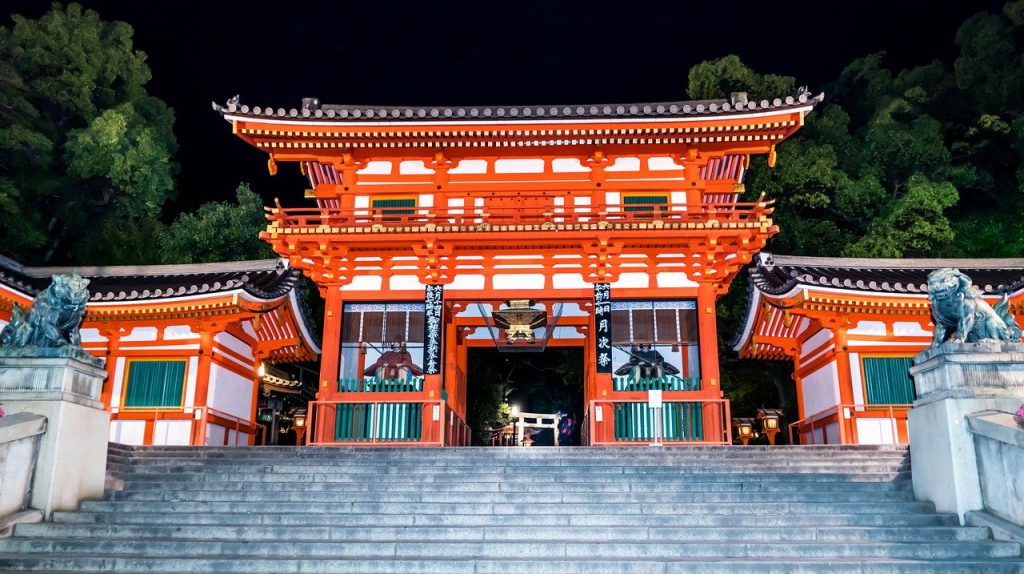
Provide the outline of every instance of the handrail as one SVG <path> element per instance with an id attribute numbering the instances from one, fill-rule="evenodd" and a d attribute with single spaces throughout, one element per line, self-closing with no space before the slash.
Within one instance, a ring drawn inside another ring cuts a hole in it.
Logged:
<path id="1" fill-rule="evenodd" d="M 704 222 L 732 223 L 752 221 L 760 221 L 763 216 L 771 214 L 773 210 L 766 202 L 722 203 L 669 203 L 515 206 L 376 207 L 348 208 L 271 208 L 267 214 L 267 219 L 281 228 L 298 228 L 328 226 L 368 226 L 379 225 L 383 227 L 419 226 L 429 224 L 455 226 L 542 224 L 575 224 L 605 222 L 616 223 L 636 223 L 667 222 L 671 223 Z"/>
<path id="2" fill-rule="evenodd" d="M 888 418 L 891 422 L 894 441 L 899 444 L 899 431 L 897 420 L 906 418 L 906 411 L 912 408 L 912 404 L 879 404 L 845 403 L 832 406 L 805 417 L 788 425 L 790 444 L 797 444 L 794 440 L 794 427 L 799 436 L 809 432 L 813 433 L 816 428 L 826 426 L 834 422 L 838 425 L 840 444 L 858 444 L 857 429 L 855 424 L 840 421 L 852 421 L 858 418 Z M 884 413 L 888 416 L 870 416 Z M 897 413 L 902 413 L 903 417 L 896 417 Z"/>

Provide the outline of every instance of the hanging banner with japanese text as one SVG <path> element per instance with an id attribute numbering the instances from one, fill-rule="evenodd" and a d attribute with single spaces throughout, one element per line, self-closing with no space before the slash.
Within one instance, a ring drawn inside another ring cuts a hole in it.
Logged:
<path id="1" fill-rule="evenodd" d="M 443 285 L 427 285 L 425 292 L 424 350 L 424 366 L 423 371 L 425 375 L 435 375 L 441 373 L 441 361 L 443 329 L 442 313 L 443 309 Z"/>
<path id="2" fill-rule="evenodd" d="M 606 283 L 597 283 L 594 287 L 594 301 L 595 327 L 594 331 L 597 369 L 596 373 L 612 373 L 611 316 L 610 285 Z"/>

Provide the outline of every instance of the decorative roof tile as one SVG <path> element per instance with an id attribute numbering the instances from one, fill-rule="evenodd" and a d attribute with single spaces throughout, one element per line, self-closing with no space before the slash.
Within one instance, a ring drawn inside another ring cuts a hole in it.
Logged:
<path id="1" fill-rule="evenodd" d="M 301 110 L 246 105 L 239 103 L 237 95 L 223 104 L 212 102 L 213 109 L 223 115 L 268 118 L 286 118 L 302 121 L 376 122 L 475 121 L 486 119 L 497 122 L 508 121 L 592 120 L 598 119 L 673 118 L 711 117 L 732 114 L 755 114 L 816 105 L 824 99 L 824 93 L 813 95 L 805 90 L 796 95 L 770 100 L 748 101 L 746 93 L 735 93 L 723 99 L 624 104 L 517 106 L 513 105 L 493 106 L 385 106 L 322 104 L 315 98 L 303 98 Z"/>

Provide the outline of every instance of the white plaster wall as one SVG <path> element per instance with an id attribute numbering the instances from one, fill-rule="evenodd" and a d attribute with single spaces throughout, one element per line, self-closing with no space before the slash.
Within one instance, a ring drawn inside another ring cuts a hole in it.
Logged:
<path id="1" fill-rule="evenodd" d="M 390 278 L 388 288 L 391 290 L 404 290 L 423 291 L 425 287 L 420 281 L 418 277 L 414 275 L 394 275 Z"/>
<path id="2" fill-rule="evenodd" d="M 585 281 L 582 274 L 576 273 L 557 273 L 552 276 L 553 289 L 586 289 L 594 287 Z"/>
<path id="3" fill-rule="evenodd" d="M 198 357 L 190 357 L 188 361 L 186 383 L 184 405 L 186 407 L 190 407 L 195 406 L 195 397 L 197 385 L 198 363 Z"/>
<path id="4" fill-rule="evenodd" d="M 852 395 L 854 404 L 865 404 L 864 389 L 861 367 L 860 357 L 859 353 L 849 353 L 850 373 L 852 387 Z"/>
<path id="5" fill-rule="evenodd" d="M 148 341 L 155 341 L 157 338 L 157 327 L 135 327 L 129 335 L 121 338 L 121 342 Z"/>
<path id="6" fill-rule="evenodd" d="M 543 173 L 544 169 L 544 160 L 531 158 L 529 159 L 499 159 L 494 162 L 495 173 Z"/>
<path id="7" fill-rule="evenodd" d="M 552 170 L 557 173 L 584 172 L 588 172 L 590 171 L 589 167 L 583 166 L 578 158 L 557 158 L 552 161 Z"/>
<path id="8" fill-rule="evenodd" d="M 494 289 L 544 289 L 545 277 L 543 274 L 504 274 L 500 275 L 494 275 L 492 279 Z"/>
<path id="9" fill-rule="evenodd" d="M 206 446 L 220 446 L 224 444 L 225 432 L 225 428 L 215 424 L 209 423 L 208 422 L 206 432 Z"/>
<path id="10" fill-rule="evenodd" d="M 407 160 L 401 162 L 399 166 L 399 174 L 415 174 L 422 175 L 433 174 L 434 171 L 426 168 L 423 161 L 415 160 Z"/>
<path id="11" fill-rule="evenodd" d="M 106 342 L 107 339 L 99 334 L 99 330 L 94 328 L 84 328 L 79 331 L 83 343 L 92 342 Z M 7 323 L 1 320 L 0 320 L 0 330 Z"/>
<path id="12" fill-rule="evenodd" d="M 689 279 L 685 273 L 681 272 L 661 272 L 656 275 L 658 287 L 664 288 L 697 287 L 697 283 Z"/>
<path id="13" fill-rule="evenodd" d="M 391 173 L 392 169 L 392 163 L 388 161 L 381 161 L 371 161 L 366 164 L 365 167 L 357 171 L 358 174 L 377 175 L 387 175 Z"/>
<path id="14" fill-rule="evenodd" d="M 110 422 L 110 430 L 109 441 L 129 445 L 142 445 L 144 441 L 145 427 L 145 421 L 139 420 L 115 420 Z"/>
<path id="15" fill-rule="evenodd" d="M 363 275 L 354 277 L 351 283 L 341 286 L 341 291 L 356 291 L 371 290 L 376 291 L 381 289 L 383 284 L 383 278 L 378 276 L 361 276 Z"/>
<path id="16" fill-rule="evenodd" d="M 253 359 L 252 350 L 249 345 L 230 334 L 225 332 L 221 332 L 214 336 L 214 341 L 223 346 L 248 359 Z"/>
<path id="17" fill-rule="evenodd" d="M 893 325 L 893 333 L 897 336 L 910 336 L 931 337 L 934 331 L 923 329 L 919 323 L 915 322 L 895 322 Z"/>
<path id="18" fill-rule="evenodd" d="M 248 421 L 251 415 L 253 392 L 253 381 L 232 372 L 213 363 L 211 367 L 207 406 L 241 418 Z"/>
<path id="19" fill-rule="evenodd" d="M 804 410 L 804 416 L 810 416 L 822 411 L 839 403 L 838 377 L 836 360 L 833 360 L 814 372 L 803 377 L 801 386 L 802 394 L 801 399 Z"/>
<path id="20" fill-rule="evenodd" d="M 639 171 L 641 163 L 639 158 L 633 157 L 618 157 L 613 164 L 605 168 L 605 172 Z"/>
<path id="21" fill-rule="evenodd" d="M 620 274 L 617 280 L 611 284 L 611 289 L 622 288 L 645 288 L 649 287 L 650 281 L 650 276 L 646 273 L 620 273 Z"/>
<path id="22" fill-rule="evenodd" d="M 848 330 L 848 334 L 857 335 L 879 335 L 884 336 L 886 333 L 885 323 L 881 321 L 859 321 L 855 328 Z"/>
<path id="23" fill-rule="evenodd" d="M 449 174 L 484 174 L 487 170 L 487 160 L 462 160 L 457 166 L 449 170 Z"/>
<path id="24" fill-rule="evenodd" d="M 893 419 L 885 418 L 858 418 L 856 421 L 858 437 L 858 443 L 867 445 L 882 444 L 895 444 L 896 440 L 894 433 Z"/>
<path id="25" fill-rule="evenodd" d="M 454 290 L 483 290 L 485 287 L 485 276 L 481 274 L 476 274 L 468 275 L 459 273 L 451 283 L 445 286 L 445 291 Z"/>
<path id="26" fill-rule="evenodd" d="M 111 406 L 112 412 L 116 412 L 120 406 L 120 399 L 121 399 L 124 382 L 126 359 L 120 356 L 116 361 L 113 383 L 111 394 Z"/>
<path id="27" fill-rule="evenodd" d="M 154 445 L 190 445 L 191 433 L 193 421 L 189 420 L 163 420 L 155 422 L 154 429 Z"/>
<path id="28" fill-rule="evenodd" d="M 822 329 L 805 341 L 802 346 L 801 355 L 801 359 L 807 359 L 810 352 L 816 349 L 828 341 L 832 336 L 832 332 L 828 329 Z"/>
<path id="29" fill-rule="evenodd" d="M 194 333 L 189 325 L 175 325 L 165 328 L 164 333 L 164 338 L 169 340 L 190 339 L 196 339 L 200 337 L 200 334 Z"/>
<path id="30" fill-rule="evenodd" d="M 839 444 L 840 440 L 839 427 L 837 422 L 834 422 L 827 425 L 824 429 L 824 433 L 828 444 Z"/>
<path id="31" fill-rule="evenodd" d="M 652 171 L 677 170 L 682 169 L 681 165 L 675 162 L 673 158 L 669 157 L 652 157 L 648 159 L 648 169 Z"/>

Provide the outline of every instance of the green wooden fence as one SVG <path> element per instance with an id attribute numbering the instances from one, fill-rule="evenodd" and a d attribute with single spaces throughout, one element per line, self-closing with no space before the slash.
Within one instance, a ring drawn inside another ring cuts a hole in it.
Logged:
<path id="1" fill-rule="evenodd" d="M 909 357 L 863 357 L 863 364 L 867 395 L 867 404 L 906 404 L 913 403 L 915 399 L 915 391 L 913 382 L 909 375 L 909 371 L 913 360 Z"/>
<path id="2" fill-rule="evenodd" d="M 422 435 L 422 413 L 423 403 L 337 403 L 336 420 L 336 440 L 346 442 L 378 442 L 382 441 L 403 442 L 420 442 Z"/>
<path id="3" fill-rule="evenodd" d="M 380 380 L 373 378 L 368 379 L 362 378 L 357 378 L 339 379 L 338 392 L 419 392 L 423 390 L 423 377 L 403 379 L 386 379 Z"/>
<path id="4" fill-rule="evenodd" d="M 703 441 L 702 402 L 664 402 L 661 411 L 662 427 L 661 436 L 663 441 Z M 656 434 L 656 412 L 646 403 L 614 403 L 614 432 L 615 440 L 625 442 L 650 441 L 654 439 Z"/>
<path id="5" fill-rule="evenodd" d="M 645 391 L 652 390 L 675 391 L 693 391 L 700 390 L 700 381 L 699 377 L 690 377 L 668 376 L 657 378 L 641 378 L 637 379 L 630 377 L 613 377 L 613 390 L 618 391 Z"/>

